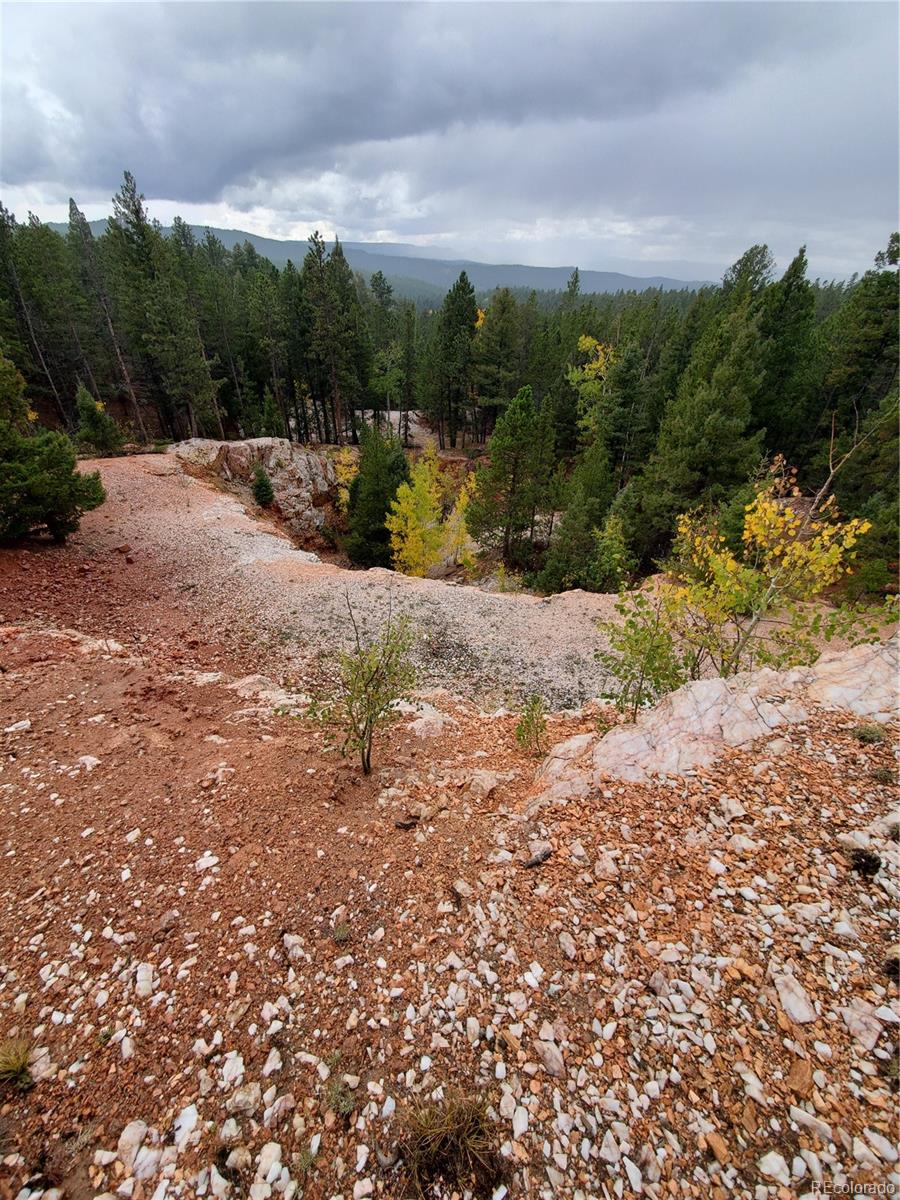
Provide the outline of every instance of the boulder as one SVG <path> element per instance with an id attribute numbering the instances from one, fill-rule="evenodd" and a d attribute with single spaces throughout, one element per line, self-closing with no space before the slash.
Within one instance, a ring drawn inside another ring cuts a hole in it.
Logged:
<path id="1" fill-rule="evenodd" d="M 725 746 L 743 747 L 781 727 L 805 721 L 812 706 L 841 710 L 879 722 L 888 722 L 900 709 L 897 690 L 898 642 L 891 640 L 823 654 L 813 665 L 778 671 L 766 668 L 725 679 L 715 678 L 691 682 L 672 693 L 653 709 L 642 712 L 634 723 L 618 726 L 604 734 L 580 734 L 554 747 L 540 769 L 541 800 L 566 801 L 598 789 L 605 778 L 640 783 L 684 776 L 697 768 L 711 765 Z"/>
<path id="2" fill-rule="evenodd" d="M 333 461 L 324 450 L 313 450 L 280 438 L 267 437 L 230 442 L 196 438 L 178 443 L 167 448 L 183 468 L 191 473 L 212 474 L 229 482 L 251 486 L 256 466 L 262 466 L 271 480 L 275 507 L 296 536 L 312 536 L 320 531 L 324 522 L 323 507 L 334 498 L 337 481 Z"/>

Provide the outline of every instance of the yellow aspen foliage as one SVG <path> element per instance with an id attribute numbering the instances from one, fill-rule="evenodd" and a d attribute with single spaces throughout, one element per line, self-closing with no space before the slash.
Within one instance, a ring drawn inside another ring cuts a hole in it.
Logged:
<path id="1" fill-rule="evenodd" d="M 474 565 L 473 550 L 474 544 L 468 532 L 466 521 L 466 511 L 476 486 L 476 476 L 474 470 L 464 479 L 451 511 L 444 525 L 444 537 L 443 552 L 453 563 L 469 569 Z"/>
<path id="2" fill-rule="evenodd" d="M 485 322 L 486 314 L 486 310 L 478 307 L 475 325 L 476 330 L 481 328 Z"/>
<path id="3" fill-rule="evenodd" d="M 338 451 L 335 458 L 335 473 L 337 481 L 337 503 L 339 511 L 343 514 L 348 513 L 349 503 L 350 487 L 359 470 L 359 463 L 358 456 L 348 445 Z"/>
<path id="4" fill-rule="evenodd" d="M 708 515 L 698 511 L 679 516 L 670 580 L 660 583 L 652 600 L 642 593 L 623 594 L 616 607 L 621 620 L 603 624 L 614 652 L 598 656 L 620 684 L 616 702 L 633 711 L 686 681 L 714 673 L 726 677 L 759 664 L 780 667 L 811 663 L 831 639 L 841 636 L 855 644 L 876 638 L 896 614 L 886 608 L 865 610 L 845 603 L 827 603 L 821 596 L 851 572 L 858 540 L 871 528 L 867 520 L 839 518 L 832 497 L 817 507 L 796 494 L 784 498 L 774 485 L 760 491 L 744 511 L 740 554 L 730 547 Z"/>
<path id="5" fill-rule="evenodd" d="M 439 468 L 436 451 L 432 443 L 412 469 L 410 482 L 400 484 L 385 521 L 389 533 L 393 562 L 396 569 L 410 576 L 424 577 L 429 569 L 441 562 L 444 532 L 441 522 Z"/>
<path id="6" fill-rule="evenodd" d="M 615 357 L 615 348 L 608 344 L 603 343 L 589 335 L 584 334 L 579 337 L 578 348 L 581 353 L 588 355 L 588 360 L 584 365 L 577 369 L 584 380 L 597 380 L 605 378 L 607 372 Z"/>
<path id="7" fill-rule="evenodd" d="M 616 357 L 615 347 L 601 342 L 589 335 L 585 334 L 578 339 L 578 350 L 588 358 L 583 364 L 570 367 L 567 372 L 568 381 L 578 394 L 579 419 L 584 439 L 589 442 L 604 434 L 604 429 L 608 422 L 606 413 L 608 388 L 607 383 L 608 372 Z"/>

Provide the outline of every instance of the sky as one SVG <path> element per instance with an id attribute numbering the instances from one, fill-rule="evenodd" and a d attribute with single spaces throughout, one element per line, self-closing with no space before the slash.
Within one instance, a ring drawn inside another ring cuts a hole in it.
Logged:
<path id="1" fill-rule="evenodd" d="M 782 267 L 806 243 L 812 275 L 843 276 L 866 268 L 898 223 L 898 6 L 889 3 L 636 3 L 260 3 L 3 3 L 0 196 L 19 218 L 65 219 L 70 194 L 91 218 L 106 216 L 124 169 L 132 170 L 154 216 L 166 225 L 177 212 L 189 221 L 285 238 L 305 238 L 314 227 L 347 240 L 408 242 L 437 247 L 445 256 L 714 279 L 752 243 L 766 241 Z"/>

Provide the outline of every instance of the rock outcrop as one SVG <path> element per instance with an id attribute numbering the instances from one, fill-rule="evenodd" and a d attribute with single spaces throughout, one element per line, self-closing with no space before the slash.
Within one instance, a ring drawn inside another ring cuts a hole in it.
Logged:
<path id="1" fill-rule="evenodd" d="M 823 654 L 813 665 L 781 671 L 762 669 L 725 679 L 715 678 L 696 681 L 679 688 L 651 710 L 641 713 L 633 724 L 616 727 L 605 734 L 580 734 L 554 747 L 541 768 L 542 798 L 559 800 L 586 795 L 598 788 L 604 778 L 639 783 L 682 776 L 698 767 L 709 766 L 725 746 L 742 747 L 784 726 L 807 720 L 810 706 L 842 710 L 880 722 L 887 722 L 898 710 L 898 657 L 896 640 Z"/>
<path id="2" fill-rule="evenodd" d="M 324 524 L 324 508 L 333 497 L 336 484 L 334 465 L 326 452 L 309 449 L 280 438 L 265 437 L 232 442 L 195 438 L 172 445 L 168 449 L 188 472 L 216 475 L 226 481 L 251 485 L 256 465 L 261 465 L 270 477 L 274 495 L 274 505 L 293 533 L 302 538 L 317 535 Z"/>

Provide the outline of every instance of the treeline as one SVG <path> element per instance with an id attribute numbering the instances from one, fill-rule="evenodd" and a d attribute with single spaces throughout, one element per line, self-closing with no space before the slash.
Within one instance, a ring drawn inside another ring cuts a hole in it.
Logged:
<path id="1" fill-rule="evenodd" d="M 63 237 L 33 217 L 20 224 L 0 205 L 0 339 L 28 380 L 30 396 L 70 431 L 78 421 L 75 398 L 81 384 L 98 400 L 122 411 L 137 441 L 158 437 L 274 435 L 332 443 L 357 440 L 359 417 L 365 410 L 414 401 L 416 315 L 413 305 L 397 305 L 383 276 L 375 276 L 370 287 L 351 271 L 339 242 L 329 252 L 317 233 L 299 269 L 289 262 L 281 272 L 246 243 L 229 251 L 210 232 L 202 241 L 177 217 L 168 238 L 149 217 L 133 177 L 127 172 L 104 235 L 95 238 L 83 213 L 71 200 L 68 236 Z"/>
<path id="2" fill-rule="evenodd" d="M 617 586 L 628 573 L 651 571 L 670 549 L 678 515 L 702 508 L 716 515 L 719 529 L 739 548 L 744 509 L 756 493 L 759 478 L 777 461 L 796 471 L 799 487 L 815 491 L 844 459 L 832 482 L 844 513 L 872 523 L 861 547 L 861 586 L 875 590 L 889 585 L 897 555 L 898 238 L 895 233 L 870 272 L 846 285 L 817 286 L 808 282 L 803 248 L 780 279 L 773 279 L 773 261 L 765 246 L 753 246 L 726 274 L 720 286 L 699 292 L 685 311 L 660 306 L 654 297 L 639 296 L 619 311 L 568 297 L 554 326 L 562 340 L 562 374 L 511 378 L 507 390 L 527 384 L 502 411 L 489 446 L 490 465 L 482 471 L 468 514 L 469 529 L 482 544 L 495 545 L 506 562 L 531 571 L 537 585 L 548 592 L 577 586 L 603 591 Z M 472 379 L 478 378 L 477 341 L 493 313 L 498 319 L 509 301 L 497 293 L 473 339 Z"/>
<path id="3" fill-rule="evenodd" d="M 210 231 L 201 240 L 177 217 L 168 238 L 149 216 L 133 176 L 126 174 L 105 233 L 97 237 L 73 200 L 66 237 L 32 217 L 20 223 L 0 204 L 0 340 L 25 377 L 39 411 L 71 431 L 77 424 L 76 396 L 79 383 L 129 425 L 132 438 L 279 435 L 305 441 L 356 442 L 363 413 L 422 410 L 432 417 L 442 445 L 484 440 L 521 380 L 532 382 L 539 399 L 560 380 L 586 317 L 577 304 L 577 272 L 568 296 L 498 291 L 482 313 L 464 273 L 438 310 L 397 297 L 380 271 L 367 280 L 352 271 L 338 242 L 329 250 L 317 233 L 303 262 L 277 269 L 247 242 L 229 251 Z M 691 292 L 651 294 L 653 310 L 676 313 L 690 304 Z M 610 318 L 639 300 L 638 293 L 595 300 L 594 311 Z"/>

